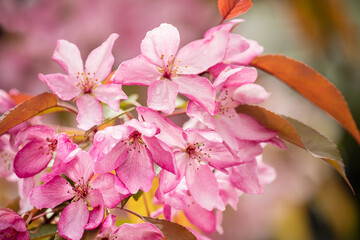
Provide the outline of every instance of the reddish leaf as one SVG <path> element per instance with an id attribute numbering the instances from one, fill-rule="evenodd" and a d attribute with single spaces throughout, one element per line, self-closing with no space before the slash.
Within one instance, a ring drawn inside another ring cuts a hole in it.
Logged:
<path id="1" fill-rule="evenodd" d="M 58 102 L 58 98 L 54 94 L 50 93 L 43 93 L 29 99 L 26 101 L 18 105 L 5 114 L 0 118 L 0 135 L 6 132 L 13 127 L 35 116 L 44 111 L 57 106 Z"/>
<path id="2" fill-rule="evenodd" d="M 245 105 L 241 105 L 236 109 L 238 113 L 244 113 L 250 115 L 263 125 L 270 129 L 277 130 L 279 137 L 306 150 L 308 152 L 313 156 L 322 159 L 327 162 L 339 172 L 354 193 L 354 191 L 346 176 L 343 161 L 337 147 L 333 142 L 310 127 L 294 119 L 288 117 L 280 116 L 261 107 Z"/>
<path id="3" fill-rule="evenodd" d="M 251 8 L 252 4 L 251 0 L 218 0 L 218 8 L 223 18 L 223 20 L 222 21 L 233 18 L 246 12 L 247 12 L 247 10 Z"/>
<path id="4" fill-rule="evenodd" d="M 166 220 L 152 218 L 150 217 L 143 217 L 146 222 L 149 222 L 156 226 L 163 234 L 167 240 L 196 240 L 196 237 L 188 230 L 183 226 L 176 223 L 170 222 Z"/>
<path id="5" fill-rule="evenodd" d="M 325 111 L 337 120 L 356 140 L 360 145 L 360 133 L 352 116 L 347 103 L 343 96 L 337 88 L 323 76 L 310 67 L 303 63 L 282 55 L 264 55 L 254 59 L 251 63 L 251 65 L 268 73 L 280 79 L 302 95 Z"/>

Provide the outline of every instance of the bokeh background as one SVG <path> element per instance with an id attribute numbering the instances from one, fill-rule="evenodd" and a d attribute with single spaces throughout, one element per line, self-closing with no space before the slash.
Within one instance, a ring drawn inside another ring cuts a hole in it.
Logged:
<path id="1" fill-rule="evenodd" d="M 223 221 L 224 235 L 215 234 L 209 235 L 212 239 L 246 240 L 319 239 L 329 240 L 336 239 L 360 239 L 360 149 L 356 142 L 331 118 L 281 82 L 266 74 L 260 72 L 258 83 L 262 85 L 272 94 L 264 106 L 272 111 L 299 119 L 330 138 L 338 144 L 346 166 L 346 173 L 357 194 L 354 196 L 339 175 L 327 164 L 310 156 L 304 151 L 288 144 L 288 151 L 279 150 L 270 146 L 265 148 L 264 161 L 275 167 L 278 176 L 274 183 L 267 186 L 263 195 L 243 195 L 240 199 L 237 212 L 230 208 L 225 212 Z M 120 34 L 113 51 L 115 58 L 114 70 L 121 62 L 140 54 L 139 45 L 146 33 L 164 22 L 171 23 L 179 29 L 181 38 L 181 45 L 202 37 L 205 31 L 220 22 L 221 18 L 218 12 L 216 0 L 51 0 L 0 0 L 0 89 L 8 90 L 15 88 L 22 92 L 36 95 L 49 89 L 37 77 L 38 73 L 54 73 L 62 70 L 51 58 L 57 39 L 65 39 L 76 44 L 85 58 L 89 52 L 100 44 L 113 32 Z M 266 53 L 280 53 L 304 62 L 316 69 L 338 87 L 345 97 L 358 126 L 360 125 L 360 34 L 360 0 L 253 0 L 254 6 L 240 18 L 247 20 L 238 26 L 235 31 L 247 38 L 257 40 L 264 48 Z M 0 178 L 0 207 L 4 207 L 11 202 L 16 194 L 16 185 Z M 139 96 L 142 100 L 146 99 L 146 93 Z"/>

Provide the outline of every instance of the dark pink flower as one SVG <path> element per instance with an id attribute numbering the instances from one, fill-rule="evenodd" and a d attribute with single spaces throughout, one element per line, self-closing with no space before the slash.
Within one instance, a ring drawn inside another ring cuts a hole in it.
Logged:
<path id="1" fill-rule="evenodd" d="M 0 208 L 0 239 L 9 240 L 29 240 L 30 238 L 25 222 L 22 217 L 21 217 L 16 213 L 12 210 L 7 208 Z"/>

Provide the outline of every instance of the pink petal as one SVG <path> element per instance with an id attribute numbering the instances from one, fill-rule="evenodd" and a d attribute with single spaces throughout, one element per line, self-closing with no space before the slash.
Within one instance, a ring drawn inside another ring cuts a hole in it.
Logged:
<path id="1" fill-rule="evenodd" d="M 0 114 L 2 114 L 6 112 L 12 108 L 16 105 L 14 101 L 13 101 L 8 93 L 2 89 L 0 89 Z"/>
<path id="2" fill-rule="evenodd" d="M 214 175 L 209 166 L 205 165 L 197 168 L 193 161 L 192 165 L 187 167 L 186 176 L 186 182 L 190 192 L 194 199 L 200 206 L 209 211 L 211 211 L 216 208 L 223 211 L 225 208 L 224 204 L 221 199 L 219 193 L 219 189 L 218 184 Z"/>
<path id="3" fill-rule="evenodd" d="M 178 85 L 175 83 L 166 79 L 162 80 L 159 80 L 152 83 L 151 84 L 148 89 L 148 96 L 147 105 L 151 108 L 155 110 L 161 111 L 169 114 L 173 112 L 175 108 L 175 103 L 176 97 L 178 93 Z"/>
<path id="4" fill-rule="evenodd" d="M 151 189 L 153 178 L 155 177 L 155 173 L 153 168 L 153 164 L 147 153 L 146 149 L 142 146 L 136 146 L 136 149 L 130 146 L 128 156 L 126 161 L 116 169 L 116 172 L 121 181 L 122 181 L 132 194 L 137 193 L 139 189 L 145 192 L 149 191 Z"/>
<path id="5" fill-rule="evenodd" d="M 129 192 L 122 182 L 114 174 L 108 173 L 104 173 L 106 174 L 100 174 L 91 184 L 92 188 L 98 189 L 101 193 L 102 197 L 103 197 L 104 205 L 109 208 L 114 208 L 124 199 L 130 194 Z"/>
<path id="6" fill-rule="evenodd" d="M 160 133 L 155 136 L 168 145 L 168 146 L 173 147 L 179 147 L 186 148 L 186 142 L 184 138 L 185 134 L 184 131 L 173 123 L 167 118 L 155 111 L 151 109 L 144 107 L 137 107 L 137 111 L 139 115 L 139 119 L 141 119 L 146 122 L 156 123 L 154 124 L 161 129 Z"/>
<path id="7" fill-rule="evenodd" d="M 214 82 L 214 85 L 216 89 L 226 88 L 233 87 L 238 87 L 244 84 L 256 82 L 255 81 L 258 75 L 257 72 L 255 68 L 245 67 L 240 67 L 238 68 L 227 68 L 219 74 L 219 75 Z"/>
<path id="8" fill-rule="evenodd" d="M 93 175 L 93 162 L 91 158 L 87 152 L 79 148 L 71 152 L 71 153 L 61 166 L 61 169 L 66 176 L 76 183 L 82 182 L 80 183 L 83 184 L 87 182 Z"/>
<path id="9" fill-rule="evenodd" d="M 201 230 L 206 233 L 210 233 L 214 232 L 216 225 L 216 219 L 214 213 L 203 208 L 195 202 L 192 202 L 194 203 L 188 205 L 184 210 L 184 213 L 187 219 L 193 224 Z"/>
<path id="10" fill-rule="evenodd" d="M 152 224 L 151 223 L 147 223 L 133 224 L 123 223 L 114 234 L 114 237 L 118 240 L 130 240 L 128 239 L 135 240 L 164 240 L 164 236 L 161 231 Z"/>
<path id="11" fill-rule="evenodd" d="M 163 23 L 158 27 L 148 32 L 144 38 L 141 43 L 141 52 L 145 57 L 148 60 L 159 67 L 165 66 L 167 61 L 172 60 L 176 53 L 178 49 L 180 40 L 179 32 L 175 27 L 170 24 Z"/>
<path id="12" fill-rule="evenodd" d="M 47 208 L 53 208 L 62 203 L 74 197 L 72 187 L 68 182 L 68 181 L 63 178 L 59 176 L 56 176 L 47 182 L 42 185 L 35 187 L 30 193 L 30 203 L 38 209 Z"/>
<path id="13" fill-rule="evenodd" d="M 206 37 L 208 37 L 214 34 L 215 32 L 220 31 L 225 31 L 230 33 L 238 24 L 245 21 L 246 20 L 240 19 L 234 19 L 227 22 L 216 26 L 211 28 L 212 29 L 207 30 L 205 34 L 203 35 Z"/>
<path id="14" fill-rule="evenodd" d="M 214 116 L 213 116 L 201 106 L 195 102 L 190 100 L 187 106 L 187 110 L 186 111 L 188 116 L 192 118 L 195 118 L 207 126 L 208 128 L 213 129 L 215 128 L 215 125 Z"/>
<path id="15" fill-rule="evenodd" d="M 157 70 L 155 65 L 146 60 L 142 54 L 137 57 L 127 61 L 122 62 L 119 66 L 111 80 L 112 82 L 125 85 L 134 85 L 132 84 L 141 85 L 150 85 L 153 81 L 157 80 L 161 77 L 161 73 Z"/>
<path id="16" fill-rule="evenodd" d="M 41 171 L 46 168 L 53 156 L 52 153 L 48 153 L 48 147 L 46 141 L 32 141 L 27 144 L 19 151 L 15 157 L 14 162 L 14 171 L 17 176 L 21 178 L 25 178 L 33 176 Z"/>
<path id="17" fill-rule="evenodd" d="M 89 201 L 92 208 L 93 208 L 90 213 L 89 216 L 87 225 L 84 227 L 86 230 L 90 230 L 95 228 L 100 225 L 102 221 L 104 218 L 105 213 L 105 209 L 103 200 L 102 195 L 98 189 L 94 189 L 94 190 L 90 192 L 87 196 L 87 200 Z"/>
<path id="18" fill-rule="evenodd" d="M 18 191 L 20 199 L 19 203 L 20 205 L 20 209 L 18 212 L 19 214 L 23 214 L 33 209 L 34 208 L 32 204 L 30 202 L 30 193 L 33 189 L 35 186 L 34 177 L 30 177 L 28 178 L 22 178 L 18 180 Z"/>
<path id="19" fill-rule="evenodd" d="M 94 162 L 94 171 L 97 173 L 104 173 L 115 170 L 118 167 L 127 159 L 127 154 L 128 146 L 121 142 L 120 142 L 114 146 L 109 153 L 106 154 L 103 159 Z"/>
<path id="20" fill-rule="evenodd" d="M 274 168 L 266 164 L 262 161 L 257 161 L 257 167 L 259 180 L 262 185 L 272 183 L 276 178 L 277 174 Z"/>
<path id="21" fill-rule="evenodd" d="M 162 201 L 163 195 L 173 190 L 177 187 L 181 180 L 181 177 L 179 172 L 176 173 L 178 174 L 172 174 L 171 172 L 163 170 L 161 170 L 159 175 L 159 185 L 158 189 L 156 193 L 157 194 L 156 197 L 161 201 Z"/>
<path id="22" fill-rule="evenodd" d="M 101 226 L 101 228 L 97 237 L 101 238 L 101 239 L 109 237 L 109 235 L 117 229 L 117 226 L 115 225 L 116 221 L 116 216 L 115 216 L 111 214 L 107 216 Z"/>
<path id="23" fill-rule="evenodd" d="M 48 85 L 52 92 L 54 92 L 61 100 L 66 101 L 70 100 L 75 97 L 79 95 L 82 92 L 80 88 L 76 87 L 75 82 L 72 81 L 68 76 L 58 73 L 56 74 L 49 74 L 47 75 L 39 74 L 39 78 Z"/>
<path id="24" fill-rule="evenodd" d="M 208 79 L 194 75 L 183 75 L 179 77 L 172 80 L 179 85 L 179 92 L 183 94 L 203 107 L 210 113 L 213 114 L 215 110 L 215 102 L 216 92 L 214 88 Z"/>
<path id="25" fill-rule="evenodd" d="M 236 89 L 234 93 L 234 99 L 241 104 L 258 104 L 264 102 L 270 95 L 262 86 L 255 84 L 244 84 Z"/>
<path id="26" fill-rule="evenodd" d="M 32 126 L 22 129 L 17 135 L 15 141 L 15 147 L 17 148 L 25 144 L 30 141 L 39 141 L 44 140 L 47 138 L 55 138 L 55 134 L 56 134 L 55 130 L 48 126 L 42 125 L 34 125 L 36 126 Z"/>
<path id="27" fill-rule="evenodd" d="M 12 239 L 21 240 L 28 240 L 30 239 L 26 224 L 23 218 L 16 213 L 12 210 L 8 208 L 0 208 L 0 235 L 1 239 L 8 240 L 14 240 Z"/>
<path id="28" fill-rule="evenodd" d="M 177 58 L 181 61 L 178 63 L 179 71 L 185 74 L 198 74 L 205 71 L 212 66 L 220 62 L 224 58 L 229 38 L 228 34 L 223 31 L 218 31 L 212 35 L 199 40 L 194 41 L 188 44 L 178 51 Z"/>
<path id="29" fill-rule="evenodd" d="M 89 217 L 88 207 L 86 205 L 83 200 L 78 200 L 80 201 L 74 202 L 69 205 L 63 210 L 59 220 L 58 227 L 59 235 L 64 238 L 69 239 L 76 240 L 80 240 L 82 236 Z"/>
<path id="30" fill-rule="evenodd" d="M 96 99 L 108 105 L 111 109 L 115 111 L 119 111 L 120 101 L 122 99 L 127 99 L 127 95 L 122 91 L 122 86 L 118 84 L 107 84 L 105 85 L 99 85 L 96 89 L 92 90 L 95 95 Z"/>
<path id="31" fill-rule="evenodd" d="M 90 95 L 86 94 L 79 97 L 76 102 L 79 111 L 78 115 L 76 119 L 78 121 L 78 125 L 77 127 L 84 130 L 88 130 L 89 129 L 95 125 L 100 125 L 103 119 L 103 111 L 100 102 Z"/>
<path id="32" fill-rule="evenodd" d="M 224 61 L 228 62 L 229 63 L 240 65 L 248 65 L 256 56 L 260 55 L 263 51 L 263 47 L 259 45 L 256 41 L 252 40 L 249 40 L 239 35 L 235 34 L 230 34 L 230 39 L 226 55 Z"/>
<path id="33" fill-rule="evenodd" d="M 70 79 L 73 79 L 74 83 L 75 81 L 75 77 L 78 73 L 79 72 L 83 72 L 83 63 L 81 57 L 80 52 L 76 45 L 65 40 L 59 40 L 58 39 L 56 48 L 53 54 L 52 59 L 58 63 L 69 75 Z"/>
<path id="34" fill-rule="evenodd" d="M 114 58 L 111 52 L 113 47 L 114 43 L 119 36 L 118 34 L 113 33 L 98 47 L 91 52 L 88 57 L 85 64 L 85 68 L 87 73 L 95 73 L 96 78 L 97 78 L 101 81 L 103 81 L 109 74 L 112 68 L 112 66 L 114 62 Z"/>
<path id="35" fill-rule="evenodd" d="M 159 130 L 154 123 L 146 122 L 141 122 L 135 119 L 133 119 L 124 123 L 124 126 L 127 126 L 130 132 L 129 132 L 130 134 L 134 131 L 140 132 L 142 136 L 151 137 L 158 133 L 159 131 Z"/>
<path id="36" fill-rule="evenodd" d="M 254 161 L 248 162 L 238 166 L 232 167 L 230 170 L 230 180 L 235 187 L 246 193 L 255 194 L 260 194 L 264 193 L 264 191 L 263 187 L 260 183 L 258 178 L 257 169 L 257 164 L 255 160 Z"/>
<path id="37" fill-rule="evenodd" d="M 151 155 L 152 159 L 157 165 L 166 170 L 170 172 L 175 174 L 175 160 L 171 150 L 169 146 L 168 146 L 163 142 L 155 137 L 151 137 L 151 138 L 147 137 L 143 137 L 146 147 L 149 151 Z"/>

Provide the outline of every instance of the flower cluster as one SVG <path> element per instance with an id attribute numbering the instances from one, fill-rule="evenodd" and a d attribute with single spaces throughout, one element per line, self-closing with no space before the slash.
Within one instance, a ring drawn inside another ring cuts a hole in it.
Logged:
<path id="1" fill-rule="evenodd" d="M 84 65 L 79 50 L 74 44 L 64 40 L 59 40 L 52 58 L 65 70 L 66 74 L 39 74 L 39 78 L 63 101 L 75 100 L 78 111 L 77 118 L 78 128 L 88 131 L 81 144 L 75 141 L 74 135 L 34 121 L 25 123 L 0 138 L 0 176 L 8 177 L 14 173 L 19 180 L 20 195 L 23 201 L 20 212 L 24 213 L 33 209 L 61 209 L 60 219 L 56 220 L 59 235 L 64 238 L 77 240 L 82 238 L 84 231 L 99 228 L 98 237 L 110 239 L 164 239 L 163 233 L 151 223 L 115 225 L 116 217 L 108 212 L 118 207 L 133 194 L 149 191 L 153 186 L 153 181 L 156 177 L 159 182 L 154 201 L 162 206 L 151 214 L 156 217 L 163 213 L 165 220 L 173 221 L 178 211 L 182 211 L 191 223 L 204 233 L 222 232 L 221 224 L 222 214 L 227 204 L 236 209 L 238 198 L 243 193 L 259 194 L 264 192 L 264 184 L 271 182 L 275 176 L 274 170 L 262 162 L 261 157 L 264 145 L 269 143 L 284 149 L 286 145 L 277 136 L 277 132 L 266 128 L 250 116 L 235 112 L 240 104 L 257 104 L 265 101 L 269 94 L 265 89 L 255 83 L 257 76 L 257 70 L 246 65 L 264 49 L 254 41 L 230 32 L 240 21 L 229 21 L 207 31 L 202 39 L 191 42 L 179 49 L 180 37 L 178 30 L 170 24 L 163 24 L 147 33 L 140 46 L 141 55 L 120 64 L 115 73 L 111 74 L 114 60 L 112 49 L 118 35 L 113 33 L 97 48 L 90 53 Z M 104 125 L 105 107 L 121 114 L 125 109 L 120 109 L 120 100 L 129 99 L 122 89 L 122 85 L 147 85 L 147 106 L 136 106 L 136 111 L 127 111 L 121 117 L 120 124 Z M 22 218 L 7 210 L 1 210 L 10 221 L 1 220 L 0 231 L 12 240 L 21 235 L 26 240 L 26 229 L 23 223 L 10 227 L 10 222 Z M 8 94 L 1 90 L 0 99 L 3 113 L 15 106 Z M 168 116 L 186 114 L 190 118 L 182 127 L 171 121 Z M 187 107 L 177 106 L 176 101 L 180 92 L 188 100 Z"/>

